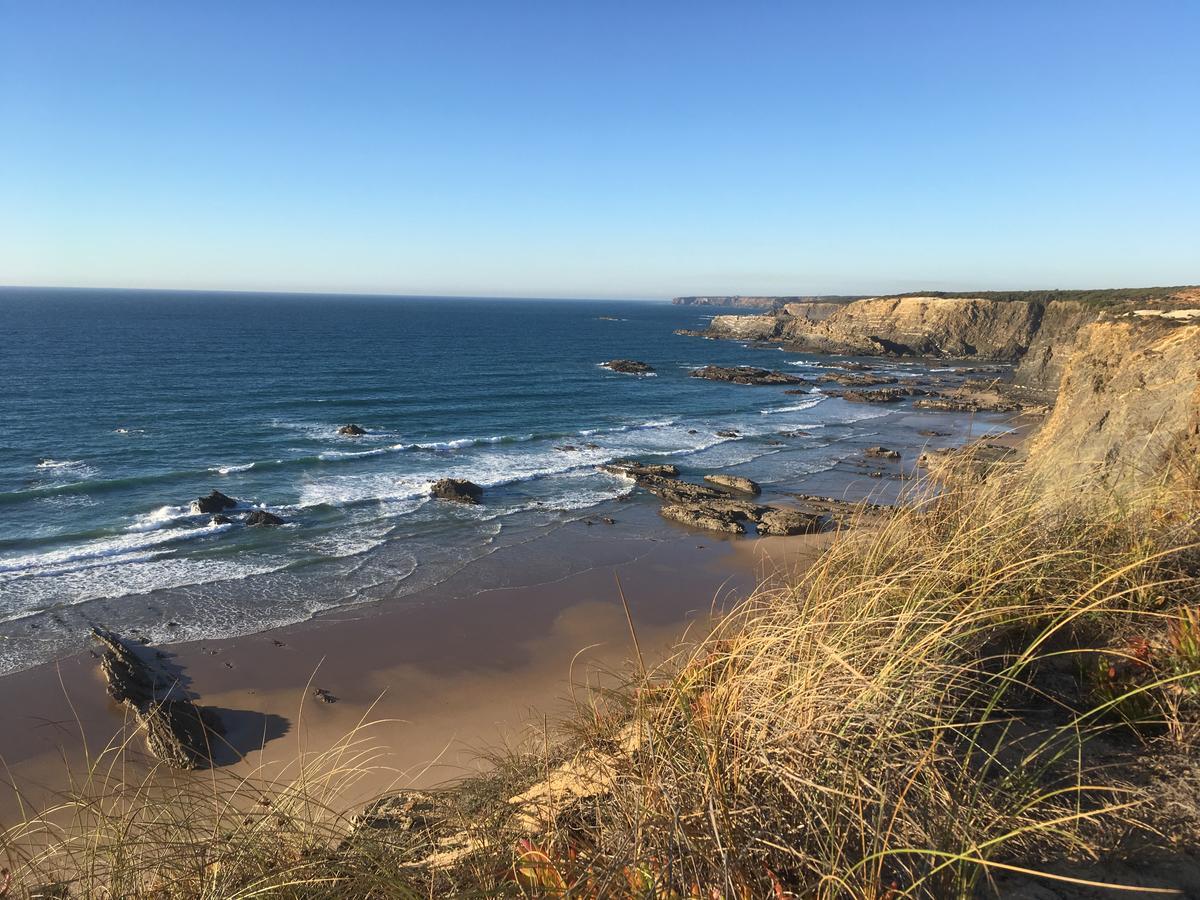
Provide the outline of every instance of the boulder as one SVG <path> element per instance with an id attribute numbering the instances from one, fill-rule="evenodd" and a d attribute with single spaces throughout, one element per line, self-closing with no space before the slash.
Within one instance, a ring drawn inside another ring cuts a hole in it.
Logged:
<path id="1" fill-rule="evenodd" d="M 337 434 L 343 436 L 350 436 L 354 437 L 367 435 L 367 430 L 356 424 L 346 424 L 337 429 Z"/>
<path id="2" fill-rule="evenodd" d="M 467 480 L 459 479 L 445 478 L 433 483 L 431 490 L 432 496 L 438 499 L 467 504 L 479 504 L 483 491 L 481 487 Z"/>
<path id="3" fill-rule="evenodd" d="M 735 438 L 739 437 L 739 432 L 735 430 L 722 430 L 716 432 L 716 436 L 720 437 L 731 438 Z"/>
<path id="4" fill-rule="evenodd" d="M 615 359 L 601 364 L 606 368 L 614 372 L 639 375 L 653 373 L 655 370 L 647 363 L 635 360 L 625 359 Z"/>
<path id="5" fill-rule="evenodd" d="M 278 516 L 265 510 L 255 510 L 246 518 L 246 525 L 251 527 L 272 526 L 278 526 L 284 524 L 284 520 Z"/>
<path id="6" fill-rule="evenodd" d="M 761 493 L 761 486 L 750 479 L 741 476 L 724 474 L 710 474 L 704 476 L 704 480 L 710 483 L 752 495 L 757 495 Z"/>
<path id="7" fill-rule="evenodd" d="M 815 533 L 820 530 L 820 516 L 798 510 L 786 508 L 772 508 L 761 516 L 757 524 L 757 530 L 760 535 L 794 535 Z"/>
<path id="8" fill-rule="evenodd" d="M 195 514 L 211 514 L 220 513 L 225 510 L 234 508 L 238 505 L 238 501 L 214 489 L 209 495 L 192 500 L 190 506 L 190 513 Z"/>
<path id="9" fill-rule="evenodd" d="M 900 452 L 881 446 L 867 448 L 864 452 L 865 456 L 872 458 L 886 459 L 891 460 L 899 460 L 901 456 Z"/>
<path id="10" fill-rule="evenodd" d="M 141 657 L 135 649 L 117 634 L 94 627 L 92 634 L 104 647 L 100 665 L 111 697 L 131 710 L 138 725 L 145 730 L 149 752 L 168 764 L 183 769 L 203 768 L 212 765 L 211 749 L 224 730 L 219 717 L 214 710 L 196 705 L 179 690 L 177 676 L 172 677 Z"/>
<path id="11" fill-rule="evenodd" d="M 708 365 L 690 372 L 691 377 L 724 382 L 749 385 L 793 385 L 805 383 L 806 379 L 792 374 L 749 366 L 738 366 L 728 367 Z"/>
<path id="12" fill-rule="evenodd" d="M 210 525 L 217 525 L 232 524 L 232 519 L 222 514 L 215 514 L 210 520 Z"/>

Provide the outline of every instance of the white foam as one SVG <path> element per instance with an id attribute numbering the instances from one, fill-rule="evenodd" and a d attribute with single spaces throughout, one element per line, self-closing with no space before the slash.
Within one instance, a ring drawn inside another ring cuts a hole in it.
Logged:
<path id="1" fill-rule="evenodd" d="M 787 406 L 772 408 L 768 408 L 760 410 L 760 415 L 772 415 L 781 413 L 794 412 L 810 409 L 823 401 L 825 397 L 818 397 Z"/>
<path id="2" fill-rule="evenodd" d="M 210 468 L 209 471 L 221 475 L 227 475 L 247 471 L 255 467 L 255 463 L 251 462 L 246 464 L 222 466 Z"/>
<path id="3" fill-rule="evenodd" d="M 211 524 L 193 528 L 161 530 L 150 536 L 135 534 L 98 539 L 74 546 L 40 553 L 0 558 L 0 576 L 49 575 L 62 574 L 79 568 L 145 559 L 147 553 L 169 549 L 166 545 L 218 534 L 229 529 L 231 524 Z"/>
<path id="4" fill-rule="evenodd" d="M 137 517 L 133 523 L 125 529 L 130 532 L 144 532 L 156 530 L 166 526 L 173 522 L 190 515 L 189 507 L 164 505 L 150 512 Z"/>
<path id="5" fill-rule="evenodd" d="M 65 460 L 43 459 L 38 462 L 36 467 L 40 469 L 61 469 L 82 467 L 86 464 L 80 460 Z"/>

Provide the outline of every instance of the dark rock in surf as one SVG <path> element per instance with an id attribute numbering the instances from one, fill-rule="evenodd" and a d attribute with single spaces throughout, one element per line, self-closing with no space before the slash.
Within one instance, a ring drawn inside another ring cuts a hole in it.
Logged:
<path id="1" fill-rule="evenodd" d="M 207 497 L 201 497 L 191 501 L 190 510 L 192 514 L 211 514 L 218 513 L 237 507 L 238 501 L 214 489 Z"/>
<path id="2" fill-rule="evenodd" d="M 222 514 L 215 514 L 210 520 L 210 525 L 217 525 L 232 524 L 232 519 Z"/>
<path id="3" fill-rule="evenodd" d="M 655 370 L 647 363 L 635 360 L 623 359 L 614 359 L 602 364 L 603 367 L 617 373 L 641 375 L 653 373 Z"/>
<path id="4" fill-rule="evenodd" d="M 367 435 L 367 430 L 356 424 L 346 424 L 337 429 L 337 435 L 355 437 Z"/>
<path id="5" fill-rule="evenodd" d="M 881 446 L 868 448 L 864 451 L 864 455 L 871 458 L 875 458 L 893 460 L 899 460 L 901 456 L 900 452 Z"/>
<path id="6" fill-rule="evenodd" d="M 431 489 L 432 496 L 438 499 L 465 504 L 478 504 L 484 490 L 478 485 L 468 480 L 445 478 L 434 483 Z"/>
<path id="7" fill-rule="evenodd" d="M 690 377 L 748 385 L 792 385 L 806 383 L 804 378 L 786 373 L 748 366 L 727 367 L 712 365 L 708 365 L 690 372 Z"/>
<path id="8" fill-rule="evenodd" d="M 680 473 L 676 466 L 668 464 L 648 464 L 635 460 L 618 460 L 599 467 L 602 471 L 612 474 L 635 478 L 647 477 L 676 478 Z"/>
<path id="9" fill-rule="evenodd" d="M 247 517 L 246 524 L 251 527 L 276 526 L 284 524 L 284 520 L 278 516 L 265 510 L 255 510 Z"/>

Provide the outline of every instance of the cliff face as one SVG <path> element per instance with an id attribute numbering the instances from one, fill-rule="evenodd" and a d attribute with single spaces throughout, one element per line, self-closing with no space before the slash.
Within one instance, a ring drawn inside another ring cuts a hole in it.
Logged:
<path id="1" fill-rule="evenodd" d="M 812 303 L 789 303 L 777 314 L 749 317 L 715 316 L 708 331 L 709 336 L 757 340 L 779 340 L 800 351 L 862 355 L 957 357 L 978 357 L 992 359 L 1016 359 L 1029 347 L 1038 329 L 1043 308 L 1036 304 L 975 299 L 950 299 L 925 297 L 865 299 L 846 304 Z"/>
<path id="2" fill-rule="evenodd" d="M 728 339 L 766 341 L 779 339 L 787 317 L 771 315 L 722 315 L 714 316 L 706 332 L 708 336 Z"/>
<path id="3" fill-rule="evenodd" d="M 1023 387 L 1043 392 L 1051 398 L 1058 387 L 1066 361 L 1071 353 L 1080 330 L 1097 319 L 1098 311 L 1094 306 L 1076 301 L 1051 301 L 1044 309 L 1039 327 L 1014 373 L 1014 381 Z"/>
<path id="4" fill-rule="evenodd" d="M 1195 477 L 1200 443 L 1200 324 L 1161 316 L 1127 316 L 1088 324 L 1080 331 L 1064 366 L 1055 407 L 1028 447 L 1031 473 L 1049 482 L 1098 482 L 1114 488 L 1145 482 L 1146 477 L 1175 473 Z"/>

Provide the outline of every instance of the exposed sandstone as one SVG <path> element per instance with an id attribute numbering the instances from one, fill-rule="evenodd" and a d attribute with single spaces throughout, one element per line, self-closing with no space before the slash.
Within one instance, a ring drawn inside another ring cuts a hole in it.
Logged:
<path id="1" fill-rule="evenodd" d="M 1180 470 L 1195 474 L 1200 456 L 1200 325 L 1159 317 L 1129 318 L 1097 322 L 1083 329 L 1066 364 L 1053 411 L 1029 445 L 1029 465 L 1034 476 L 1068 485 L 1097 480 L 1115 488 L 1146 481 L 1148 476 Z"/>

